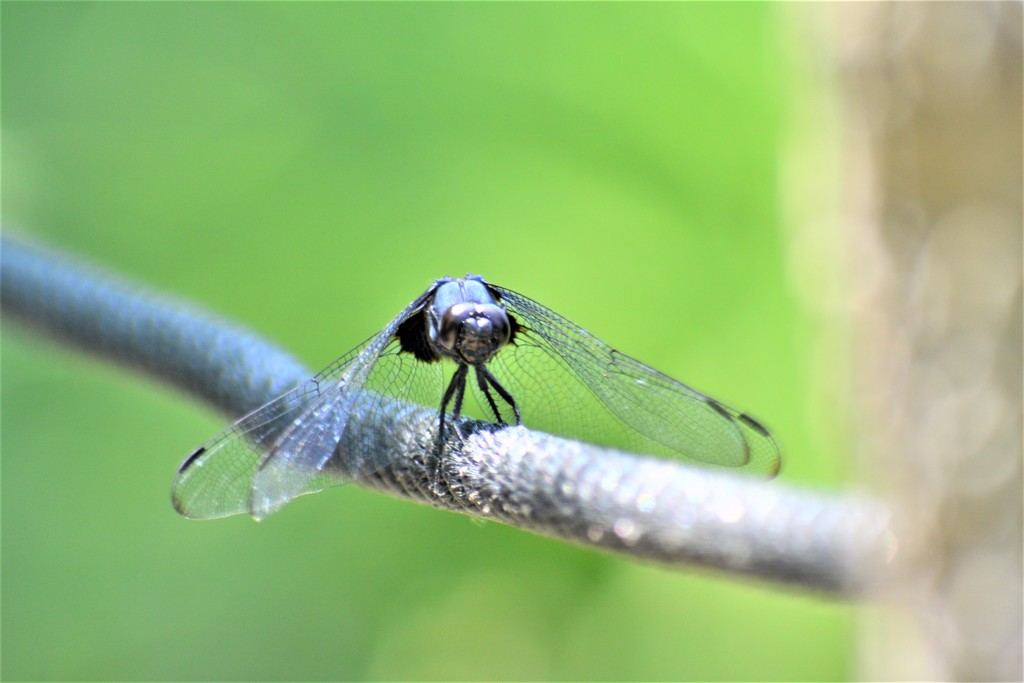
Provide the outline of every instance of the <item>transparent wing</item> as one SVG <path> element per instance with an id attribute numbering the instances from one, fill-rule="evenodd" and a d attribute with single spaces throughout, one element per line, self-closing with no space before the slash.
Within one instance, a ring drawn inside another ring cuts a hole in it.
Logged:
<path id="1" fill-rule="evenodd" d="M 176 511 L 189 518 L 216 518 L 247 512 L 260 519 L 299 495 L 316 492 L 370 474 L 371 460 L 358 451 L 344 453 L 348 461 L 337 467 L 338 447 L 354 409 L 370 420 L 396 398 L 414 401 L 436 409 L 442 372 L 436 365 L 419 362 L 412 355 L 399 352 L 399 344 L 393 337 L 400 324 L 421 307 L 433 287 L 408 306 L 379 333 L 334 362 L 315 377 L 243 417 L 191 454 L 179 469 L 171 494 Z"/>
<path id="2" fill-rule="evenodd" d="M 344 440 L 346 429 L 357 416 L 374 424 L 384 424 L 379 416 L 394 408 L 395 401 L 423 406 L 433 413 L 437 411 L 442 393 L 444 368 L 441 363 L 426 363 L 401 350 L 401 344 L 390 334 L 383 333 L 368 344 L 343 372 L 328 394 L 311 404 L 269 450 L 252 481 L 249 511 L 256 518 L 265 517 L 297 496 L 350 482 L 372 474 L 385 463 L 373 451 L 357 440 Z"/>
<path id="3" fill-rule="evenodd" d="M 774 476 L 780 467 L 779 450 L 767 430 L 750 416 L 735 410 L 619 352 L 575 324 L 523 295 L 491 284 L 510 313 L 522 327 L 514 337 L 514 345 L 504 348 L 487 366 L 518 402 L 526 425 L 590 442 L 656 455 L 687 459 Z"/>
<path id="4" fill-rule="evenodd" d="M 338 359 L 316 376 L 241 418 L 224 431 L 208 441 L 191 454 L 180 467 L 172 489 L 172 501 L 178 513 L 191 518 L 215 518 L 249 512 L 252 484 L 266 453 L 270 451 L 275 439 L 299 418 L 328 388 L 332 387 L 365 347 L 365 343 Z M 327 487 L 326 482 L 311 482 L 309 493 Z"/>

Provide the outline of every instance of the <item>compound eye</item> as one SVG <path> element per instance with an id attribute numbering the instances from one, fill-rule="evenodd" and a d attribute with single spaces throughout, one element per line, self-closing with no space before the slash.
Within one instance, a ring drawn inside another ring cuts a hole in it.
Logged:
<path id="1" fill-rule="evenodd" d="M 484 315 L 491 324 L 492 328 L 491 336 L 496 349 L 503 347 L 509 341 L 511 333 L 511 329 L 508 317 L 504 310 L 494 306 L 488 306 L 484 313 Z"/>
<path id="2" fill-rule="evenodd" d="M 460 329 L 473 312 L 473 308 L 465 304 L 455 304 L 443 312 L 438 327 L 438 342 L 445 350 L 454 351 L 458 341 Z"/>

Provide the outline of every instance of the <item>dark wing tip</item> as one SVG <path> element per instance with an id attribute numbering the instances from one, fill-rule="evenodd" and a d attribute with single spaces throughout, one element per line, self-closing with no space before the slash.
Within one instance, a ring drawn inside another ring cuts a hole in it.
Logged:
<path id="1" fill-rule="evenodd" d="M 720 415 L 732 421 L 733 417 L 729 412 L 722 404 L 715 400 L 707 396 L 706 400 L 707 404 Z"/>
<path id="2" fill-rule="evenodd" d="M 766 427 L 749 415 L 745 413 L 741 413 L 737 417 L 746 424 L 764 437 L 772 437 Z"/>
<path id="3" fill-rule="evenodd" d="M 186 511 L 183 503 L 176 493 L 177 492 L 172 492 L 171 500 L 174 510 L 180 515 L 185 517 L 189 516 Z"/>
<path id="4" fill-rule="evenodd" d="M 172 505 L 177 513 L 187 518 L 191 516 L 185 508 L 185 504 L 179 494 L 178 487 L 180 481 L 176 481 L 172 489 L 171 498 Z M 185 459 L 178 469 L 179 476 L 191 467 L 207 450 L 206 446 L 200 446 Z"/>
<path id="5" fill-rule="evenodd" d="M 763 470 L 764 476 L 768 479 L 773 479 L 779 474 L 781 467 L 781 457 L 778 449 L 774 441 L 769 438 L 772 448 L 772 450 L 767 460 L 765 469 Z"/>
<path id="6" fill-rule="evenodd" d="M 764 473 L 768 478 L 773 478 L 778 475 L 781 468 L 781 458 L 779 449 L 768 429 L 758 421 L 749 415 L 741 412 L 737 417 L 742 423 L 764 438 L 767 442 L 768 449 L 759 460 L 765 464 Z"/>
<path id="7" fill-rule="evenodd" d="M 770 479 L 778 475 L 781 468 L 781 457 L 778 447 L 768 429 L 761 423 L 751 416 L 745 413 L 733 413 L 713 399 L 707 398 L 708 405 L 721 415 L 752 431 L 764 440 L 760 444 L 751 442 L 749 437 L 744 437 L 744 446 L 745 458 L 740 467 L 751 467 L 751 471 L 756 471 Z"/>
<path id="8" fill-rule="evenodd" d="M 206 452 L 206 446 L 200 446 L 186 458 L 178 468 L 178 473 L 181 474 L 193 464 L 202 454 Z"/>

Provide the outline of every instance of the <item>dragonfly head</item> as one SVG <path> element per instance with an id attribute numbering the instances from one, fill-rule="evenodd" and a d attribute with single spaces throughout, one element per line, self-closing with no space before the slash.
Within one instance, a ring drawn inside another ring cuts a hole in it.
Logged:
<path id="1" fill-rule="evenodd" d="M 497 304 L 485 303 L 457 303 L 444 310 L 431 331 L 432 340 L 444 354 L 458 361 L 473 365 L 479 365 L 487 362 L 509 341 L 511 330 L 509 319 L 504 309 Z"/>

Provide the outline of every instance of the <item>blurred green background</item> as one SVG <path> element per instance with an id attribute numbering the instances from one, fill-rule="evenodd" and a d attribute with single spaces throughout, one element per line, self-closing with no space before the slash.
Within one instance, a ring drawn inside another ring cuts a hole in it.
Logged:
<path id="1" fill-rule="evenodd" d="M 753 414 L 774 429 L 783 451 L 783 483 L 837 486 L 843 443 L 820 422 L 823 398 L 808 377 L 816 330 L 787 282 L 779 162 L 807 56 L 788 46 L 782 9 L 768 4 L 236 4 L 2 3 L 3 220 L 5 229 L 44 239 L 115 271 L 249 325 L 318 369 L 375 331 L 437 276 L 475 272 L 545 303 L 631 355 Z M 836 602 L 709 574 L 670 572 L 348 487 L 302 499 L 259 525 L 246 518 L 187 522 L 170 509 L 169 486 L 179 460 L 228 421 L 173 389 L 51 343 L 4 319 L 2 354 L 2 672 L 4 679 L 831 679 L 851 677 L 852 610 Z"/>

